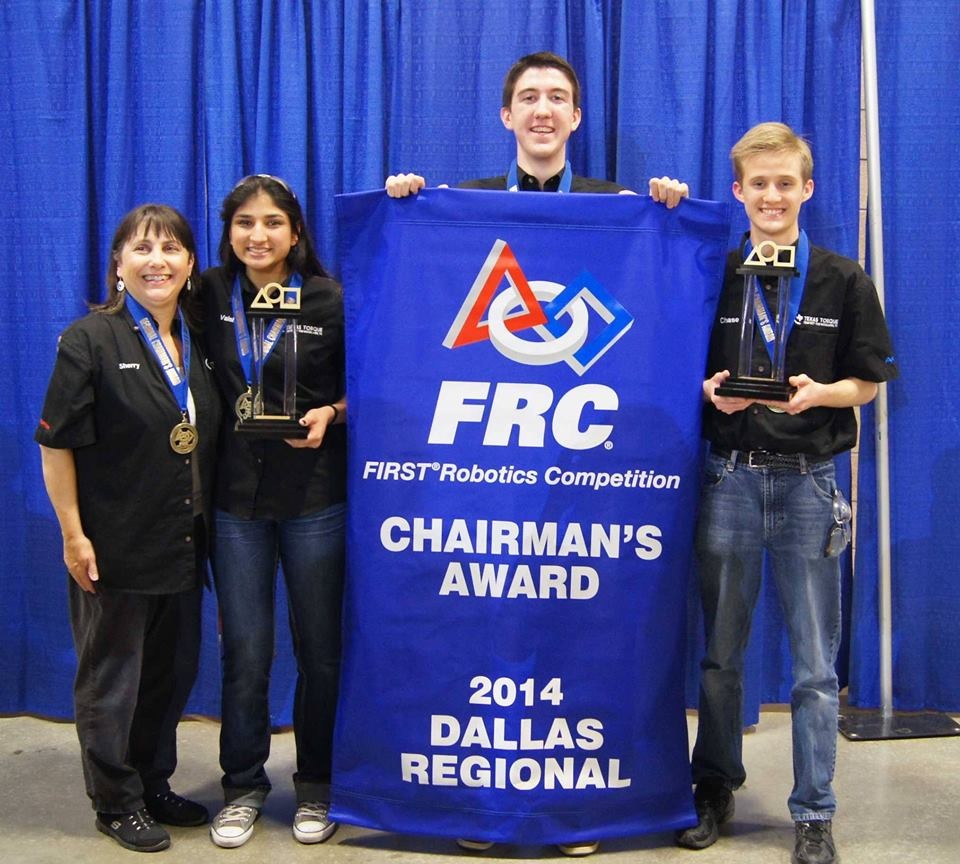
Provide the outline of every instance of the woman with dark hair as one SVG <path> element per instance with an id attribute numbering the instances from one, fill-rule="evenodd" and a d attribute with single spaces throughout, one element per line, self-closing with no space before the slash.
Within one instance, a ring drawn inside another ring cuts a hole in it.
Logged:
<path id="1" fill-rule="evenodd" d="M 168 847 L 171 839 L 158 822 L 184 827 L 206 824 L 207 809 L 170 791 L 169 780 L 176 766 L 176 728 L 196 676 L 199 653 L 200 608 L 215 442 L 221 411 L 214 380 L 191 333 L 189 311 L 196 253 L 192 231 L 180 213 L 163 205 L 147 204 L 127 213 L 113 237 L 107 274 L 108 300 L 63 332 L 35 439 L 40 443 L 45 485 L 60 524 L 68 573 L 70 619 L 78 661 L 74 690 L 75 715 L 87 792 L 96 811 L 96 827 L 128 849 L 150 852 Z"/>
<path id="2" fill-rule="evenodd" d="M 301 288 L 301 316 L 284 327 L 297 329 L 297 407 L 308 435 L 300 439 L 251 439 L 234 431 L 234 416 L 223 424 L 220 441 L 212 564 L 222 623 L 223 678 L 220 751 L 225 806 L 210 824 L 211 840 L 220 847 L 239 847 L 252 836 L 255 822 L 271 786 L 265 768 L 270 746 L 269 678 L 274 651 L 274 601 L 278 562 L 282 567 L 288 599 L 290 625 L 298 672 L 293 715 L 297 757 L 293 835 L 302 843 L 322 843 L 337 829 L 328 816 L 333 730 L 340 665 L 340 629 L 344 560 L 345 487 L 344 366 L 342 292 L 319 263 L 298 199 L 282 179 L 257 174 L 241 180 L 223 201 L 220 265 L 202 274 L 208 345 L 225 405 L 245 419 L 252 379 L 250 331 L 245 311 L 260 290 L 272 283 Z M 283 359 L 264 336 L 263 395 L 268 403 L 278 398 L 283 382 Z"/>

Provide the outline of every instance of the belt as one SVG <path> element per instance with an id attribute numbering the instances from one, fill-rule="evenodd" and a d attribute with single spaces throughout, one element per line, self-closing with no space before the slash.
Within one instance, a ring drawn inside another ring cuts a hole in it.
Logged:
<path id="1" fill-rule="evenodd" d="M 725 451 L 711 448 L 711 453 L 722 459 L 726 459 L 752 468 L 769 468 L 791 470 L 805 473 L 808 466 L 828 461 L 833 457 L 814 457 L 803 454 L 782 454 L 762 450 L 742 451 Z"/>

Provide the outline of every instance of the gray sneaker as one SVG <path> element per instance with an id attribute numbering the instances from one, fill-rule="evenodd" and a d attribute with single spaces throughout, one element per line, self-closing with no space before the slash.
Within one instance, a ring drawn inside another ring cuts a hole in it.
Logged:
<path id="1" fill-rule="evenodd" d="M 494 843 L 491 841 L 486 841 L 463 838 L 459 838 L 455 841 L 460 848 L 470 851 L 485 851 L 493 847 Z"/>
<path id="2" fill-rule="evenodd" d="M 253 833 L 254 824 L 259 816 L 259 810 L 252 806 L 228 804 L 217 814 L 210 826 L 210 836 L 213 843 L 219 847 L 228 848 L 233 848 L 241 846 L 249 840 Z"/>
<path id="3" fill-rule="evenodd" d="M 839 860 L 832 835 L 832 822 L 828 820 L 813 821 L 795 821 L 795 847 L 791 860 L 795 864 L 834 864 Z"/>
<path id="4" fill-rule="evenodd" d="M 293 823 L 293 835 L 300 842 L 306 844 L 320 843 L 328 839 L 337 830 L 338 824 L 330 819 L 329 812 L 329 804 L 324 802 L 301 802 L 298 806 Z"/>
<path id="5" fill-rule="evenodd" d="M 583 857 L 588 856 L 596 852 L 599 846 L 599 841 L 578 841 L 578 842 L 566 844 L 558 844 L 558 848 L 561 853 L 570 857 Z"/>

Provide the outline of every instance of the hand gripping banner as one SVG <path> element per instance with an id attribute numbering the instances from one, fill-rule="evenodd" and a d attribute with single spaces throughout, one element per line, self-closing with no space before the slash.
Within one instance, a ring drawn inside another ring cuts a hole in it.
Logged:
<path id="1" fill-rule="evenodd" d="M 337 820 L 380 829 L 518 843 L 559 843 L 673 829 L 694 822 L 682 682 L 686 586 L 699 481 L 701 388 L 708 335 L 720 285 L 729 221 L 728 206 L 690 199 L 671 211 L 640 196 L 516 194 L 506 192 L 429 189 L 401 201 L 377 192 L 338 196 L 346 316 L 349 443 L 348 565 L 342 686 L 335 738 L 333 812 Z"/>

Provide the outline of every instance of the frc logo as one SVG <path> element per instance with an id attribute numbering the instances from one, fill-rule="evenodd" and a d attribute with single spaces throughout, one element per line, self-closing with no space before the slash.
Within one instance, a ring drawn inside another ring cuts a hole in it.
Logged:
<path id="1" fill-rule="evenodd" d="M 592 417 L 599 412 L 615 412 L 620 405 L 617 393 L 606 385 L 582 384 L 563 394 L 554 406 L 555 393 L 544 384 L 499 382 L 494 388 L 491 382 L 477 381 L 442 381 L 428 438 L 428 444 L 454 444 L 461 424 L 484 424 L 483 446 L 508 447 L 514 439 L 517 446 L 542 448 L 549 428 L 554 441 L 562 447 L 573 450 L 588 450 L 603 445 L 614 430 L 612 424 L 585 422 L 584 416 Z M 547 416 L 552 408 L 552 417 L 548 422 Z"/>
<path id="2" fill-rule="evenodd" d="M 548 365 L 565 361 L 580 377 L 629 330 L 634 321 L 634 317 L 585 270 L 567 286 L 547 281 L 528 281 L 509 246 L 502 240 L 496 240 L 442 344 L 451 350 L 488 339 L 500 353 L 516 362 L 528 365 Z M 604 325 L 591 336 L 590 308 L 599 316 Z M 518 337 L 517 332 L 531 329 L 541 338 L 537 341 Z M 510 286 L 497 294 L 504 277 Z"/>

